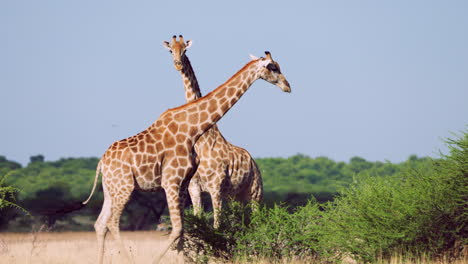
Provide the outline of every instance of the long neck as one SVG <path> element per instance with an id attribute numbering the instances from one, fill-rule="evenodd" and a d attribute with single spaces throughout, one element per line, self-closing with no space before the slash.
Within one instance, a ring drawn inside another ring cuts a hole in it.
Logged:
<path id="1" fill-rule="evenodd" d="M 181 76 L 184 84 L 186 101 L 188 103 L 200 98 L 201 97 L 201 93 L 198 82 L 190 62 L 187 56 L 184 54 L 181 59 L 182 60 L 183 68 L 181 71 Z"/>
<path id="2" fill-rule="evenodd" d="M 180 107 L 169 110 L 177 120 L 177 116 L 178 116 L 184 119 L 190 128 L 190 135 L 195 138 L 197 138 L 210 128 L 226 114 L 248 89 L 259 77 L 256 70 L 257 65 L 257 61 L 251 61 L 246 65 L 226 82 L 205 96 L 193 102 Z"/>

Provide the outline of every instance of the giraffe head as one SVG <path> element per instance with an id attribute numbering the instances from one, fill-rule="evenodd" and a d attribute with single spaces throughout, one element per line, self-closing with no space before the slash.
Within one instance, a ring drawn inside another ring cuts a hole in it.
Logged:
<path id="1" fill-rule="evenodd" d="M 272 59 L 270 51 L 265 51 L 266 57 L 258 58 L 250 54 L 251 59 L 257 61 L 258 68 L 257 68 L 260 75 L 259 77 L 271 83 L 280 88 L 285 92 L 291 93 L 291 88 L 289 83 L 281 72 L 280 67 L 278 63 Z"/>
<path id="2" fill-rule="evenodd" d="M 166 41 L 163 42 L 163 46 L 165 47 L 171 52 L 173 59 L 175 69 L 179 71 L 182 70 L 183 66 L 182 62 L 182 58 L 188 48 L 191 46 L 192 42 L 191 40 L 184 42 L 183 37 L 182 35 L 179 35 L 179 41 L 176 40 L 175 34 L 172 38 L 172 42 L 170 43 Z"/>

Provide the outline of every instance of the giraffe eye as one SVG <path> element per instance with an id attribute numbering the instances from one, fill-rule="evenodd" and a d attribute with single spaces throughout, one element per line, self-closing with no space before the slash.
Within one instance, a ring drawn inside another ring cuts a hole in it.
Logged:
<path id="1" fill-rule="evenodd" d="M 171 53 L 173 53 L 173 51 L 171 50 L 168 51 Z"/>
<path id="2" fill-rule="evenodd" d="M 269 69 L 271 71 L 275 72 L 279 72 L 279 70 L 277 66 L 275 64 L 271 63 L 267 65 L 267 69 Z"/>

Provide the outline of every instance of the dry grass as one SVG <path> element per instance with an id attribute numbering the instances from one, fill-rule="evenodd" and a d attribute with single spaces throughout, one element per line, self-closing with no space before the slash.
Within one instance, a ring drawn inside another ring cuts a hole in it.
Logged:
<path id="1" fill-rule="evenodd" d="M 0 264 L 51 264 L 96 263 L 96 240 L 94 232 L 65 232 L 61 233 L 45 232 L 39 232 L 37 233 L 0 233 Z M 145 232 L 122 232 L 122 236 L 125 244 L 130 250 L 135 263 L 151 263 L 155 256 L 159 256 L 161 248 L 168 237 L 166 233 L 154 231 L 147 231 Z M 381 260 L 376 263 L 381 264 L 461 264 L 468 263 L 467 259 L 455 261 L 421 259 L 417 260 L 411 259 L 402 255 L 396 255 L 389 260 Z M 108 246 L 105 256 L 105 263 L 126 263 L 125 259 L 121 258 L 115 243 L 111 235 L 108 235 L 106 243 Z M 314 263 L 319 264 L 321 261 L 311 260 L 300 260 L 300 259 L 277 261 L 271 260 L 259 259 L 254 263 L 261 264 L 273 263 L 284 264 L 297 264 Z M 162 263 L 173 264 L 184 263 L 182 256 L 173 251 L 169 251 L 163 259 Z M 341 263 L 352 264 L 358 263 L 351 258 L 347 258 Z M 235 264 L 239 264 L 243 262 L 236 261 Z"/>
<path id="2" fill-rule="evenodd" d="M 97 246 L 96 238 L 94 232 L 68 232 L 60 233 L 44 232 L 40 233 L 19 234 L 17 233 L 0 233 L 0 263 L 17 264 L 25 264 L 34 263 L 43 264 L 95 263 Z M 159 255 L 161 248 L 168 237 L 164 232 L 122 232 L 122 236 L 125 244 L 130 250 L 135 263 L 151 263 L 154 257 Z M 125 259 L 120 257 L 117 246 L 111 235 L 107 235 L 106 246 L 105 263 L 125 263 Z M 183 257 L 173 251 L 169 251 L 164 258 L 164 263 L 173 263 L 171 264 L 183 263 Z"/>

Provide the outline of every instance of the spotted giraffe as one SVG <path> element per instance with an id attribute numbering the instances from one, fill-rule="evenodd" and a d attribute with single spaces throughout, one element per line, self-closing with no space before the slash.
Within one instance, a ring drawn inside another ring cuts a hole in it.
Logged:
<path id="1" fill-rule="evenodd" d="M 156 121 L 143 131 L 133 136 L 113 143 L 102 156 L 97 166 L 93 189 L 87 200 L 82 203 L 87 204 L 94 193 L 99 175 L 102 174 L 102 184 L 104 195 L 103 207 L 95 224 L 98 244 L 98 264 L 103 262 L 105 236 L 109 230 L 117 241 L 122 252 L 131 260 L 131 256 L 124 246 L 119 233 L 119 219 L 124 208 L 134 190 L 154 191 L 162 188 L 165 192 L 172 226 L 172 230 L 166 245 L 157 262 L 173 244 L 177 242 L 177 249 L 180 250 L 183 242 L 183 203 L 184 195 L 194 171 L 196 155 L 193 147 L 199 138 L 227 113 L 256 80 L 263 79 L 273 84 L 286 92 L 291 92 L 290 85 L 280 70 L 279 64 L 273 60 L 270 53 L 266 52 L 266 58 L 254 58 L 223 84 L 205 96 L 190 103 L 165 111 Z"/>
<path id="2" fill-rule="evenodd" d="M 195 215 L 201 212 L 202 204 L 201 195 L 202 191 L 210 194 L 212 202 L 214 214 L 214 228 L 219 227 L 219 216 L 221 211 L 223 198 L 226 200 L 234 198 L 239 201 L 246 202 L 252 200 L 256 202 L 260 202 L 263 196 L 263 188 L 261 174 L 256 163 L 247 150 L 230 143 L 223 137 L 216 124 L 199 138 L 195 145 L 195 149 L 199 162 L 197 170 L 190 182 L 189 187 L 190 197 L 192 201 Z M 192 42 L 191 40 L 184 42 L 183 37 L 179 34 L 179 42 L 174 35 L 171 43 L 164 41 L 163 46 L 167 48 L 172 55 L 175 69 L 180 71 L 184 86 L 186 102 L 189 103 L 202 97 L 198 82 L 190 62 L 186 54 L 186 50 L 191 46 Z"/>

